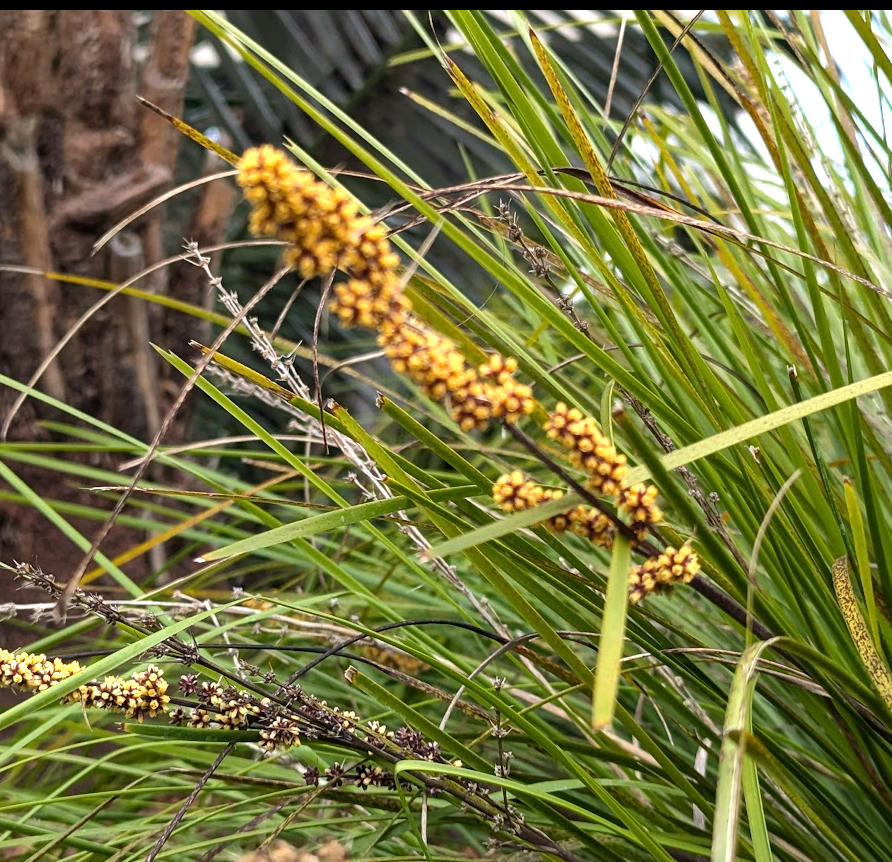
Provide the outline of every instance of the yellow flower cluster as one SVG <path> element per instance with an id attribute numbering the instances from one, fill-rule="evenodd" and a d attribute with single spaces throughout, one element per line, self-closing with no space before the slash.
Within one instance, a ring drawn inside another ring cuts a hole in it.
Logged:
<path id="1" fill-rule="evenodd" d="M 316 179 L 313 174 L 296 166 L 285 153 L 267 144 L 247 150 L 238 163 L 237 179 L 252 207 L 249 228 L 254 235 L 274 237 L 288 244 L 284 261 L 306 279 L 330 275 L 337 269 L 347 274 L 347 281 L 335 285 L 330 309 L 344 326 L 358 326 L 378 330 L 378 340 L 395 370 L 414 379 L 429 398 L 448 402 L 451 417 L 466 431 L 483 428 L 493 419 L 513 423 L 534 410 L 531 388 L 513 381 L 517 361 L 495 356 L 478 369 L 470 368 L 455 344 L 414 317 L 397 271 L 399 258 L 390 245 L 385 227 L 362 215 L 348 194 Z"/>
<path id="2" fill-rule="evenodd" d="M 639 541 L 644 541 L 648 530 L 652 526 L 661 522 L 663 516 L 661 511 L 655 502 L 658 490 L 655 486 L 638 483 L 623 488 L 619 492 L 619 509 L 627 513 L 629 525 Z"/>
<path id="3" fill-rule="evenodd" d="M 298 168 L 284 152 L 268 144 L 245 151 L 238 164 L 237 180 L 252 208 L 248 228 L 254 235 L 273 237 L 287 243 L 283 259 L 305 279 L 328 276 L 338 268 L 349 274 L 351 280 L 336 288 L 333 311 L 345 325 L 358 325 L 376 328 L 382 321 L 408 312 L 408 306 L 401 294 L 401 285 L 394 270 L 400 259 L 392 251 L 384 228 L 369 217 L 361 215 L 355 202 L 348 193 L 319 181 L 311 172 Z"/>
<path id="4" fill-rule="evenodd" d="M 689 583 L 701 568 L 698 557 L 690 546 L 684 546 L 677 550 L 672 547 L 632 568 L 629 578 L 629 600 L 636 604 L 649 593 L 662 592 L 679 583 Z M 537 524 L 558 535 L 569 531 L 607 549 L 612 547 L 618 526 L 612 519 L 594 507 L 588 508 L 580 505 Z M 526 478 L 521 471 L 517 470 L 499 477 L 493 486 L 492 495 L 496 504 L 508 514 L 538 507 L 547 501 L 563 497 L 563 491 L 547 489 Z M 626 513 L 629 525 L 638 540 L 643 541 L 650 526 L 660 521 L 663 515 L 654 502 L 657 494 L 656 486 L 640 484 L 621 486 L 616 493 L 619 511 Z"/>
<path id="5" fill-rule="evenodd" d="M 552 517 L 541 523 L 549 531 L 559 535 L 569 531 L 603 547 L 611 548 L 616 529 L 610 519 L 594 508 L 587 508 L 581 505 Z M 522 511 L 536 507 L 550 500 L 563 498 L 563 491 L 559 490 L 547 489 L 524 477 L 522 471 L 513 471 L 500 477 L 493 486 L 492 497 L 502 510 L 509 513 Z"/>
<path id="6" fill-rule="evenodd" d="M 452 341 L 426 327 L 412 316 L 404 325 L 383 327 L 379 332 L 379 342 L 395 371 L 408 376 L 420 386 L 425 395 L 435 400 L 442 400 L 451 394 L 468 388 L 474 381 L 475 376 L 472 369 L 468 368 L 465 359 Z"/>
<path id="7" fill-rule="evenodd" d="M 49 659 L 43 654 L 20 653 L 14 654 L 5 649 L 0 649 L 0 686 L 26 691 L 40 692 L 73 675 L 82 669 L 77 661 L 65 662 L 58 658 Z"/>
<path id="8" fill-rule="evenodd" d="M 194 710 L 190 722 L 194 719 L 196 725 L 203 726 L 212 722 L 223 729 L 235 729 L 246 727 L 252 719 L 260 715 L 263 710 L 271 704 L 269 700 L 254 701 L 241 696 L 236 690 L 223 688 L 219 683 L 204 681 L 201 687 L 201 702 L 214 707 L 213 715 L 210 710 L 199 708 Z"/>
<path id="9" fill-rule="evenodd" d="M 405 321 L 410 308 L 410 301 L 403 295 L 400 280 L 393 272 L 381 280 L 382 283 L 376 285 L 374 281 L 354 278 L 344 283 L 337 284 L 334 289 L 334 298 L 329 306 L 344 327 L 359 326 L 372 329 L 378 329 L 384 322 Z"/>
<path id="10" fill-rule="evenodd" d="M 518 512 L 537 507 L 543 503 L 553 499 L 560 499 L 563 495 L 563 491 L 547 489 L 527 479 L 521 471 L 517 470 L 501 476 L 493 486 L 492 495 L 494 500 L 504 511 L 509 513 Z"/>
<path id="11" fill-rule="evenodd" d="M 530 386 L 517 383 L 512 377 L 517 369 L 517 360 L 512 357 L 504 357 L 499 354 L 494 354 L 477 369 L 477 376 L 483 383 L 484 392 L 490 406 L 492 417 L 511 424 L 516 423 L 523 416 L 531 414 L 535 406 Z"/>
<path id="12" fill-rule="evenodd" d="M 584 415 L 580 410 L 559 402 L 543 427 L 549 438 L 556 440 L 569 450 L 571 462 L 588 474 L 587 485 L 596 493 L 614 497 L 620 511 L 626 513 L 628 522 L 638 540 L 643 542 L 649 529 L 662 521 L 662 512 L 655 502 L 658 491 L 655 486 L 638 483 L 628 486 L 625 481 L 628 469 L 625 455 L 619 453 L 606 436 L 601 432 L 595 419 Z"/>
<path id="13" fill-rule="evenodd" d="M 349 242 L 358 213 L 358 208 L 351 198 L 340 190 L 321 183 L 308 171 L 296 169 L 285 153 L 267 145 L 247 150 L 239 161 L 237 180 L 252 208 L 248 227 L 255 236 L 273 237 L 287 243 L 286 262 L 306 278 L 328 275 L 337 267 L 342 248 Z"/>
<path id="14" fill-rule="evenodd" d="M 603 435 L 594 419 L 583 415 L 577 408 L 569 408 L 565 403 L 559 403 L 543 427 L 549 438 L 558 440 L 570 453 L 570 460 L 588 474 L 587 484 L 597 493 L 607 495 L 617 495 L 621 489 L 627 472 L 626 457 L 618 453 L 607 437 Z"/>
<path id="15" fill-rule="evenodd" d="M 145 717 L 152 718 L 167 711 L 170 698 L 167 694 L 168 684 L 163 675 L 163 669 L 150 665 L 146 670 L 134 672 L 129 679 L 115 676 L 108 676 L 102 681 L 83 685 L 65 697 L 64 702 L 81 702 L 87 707 L 104 709 L 123 713 L 126 717 L 142 722 Z"/>
<path id="16" fill-rule="evenodd" d="M 612 547 L 617 528 L 613 521 L 594 507 L 586 508 L 582 506 L 578 506 L 566 515 L 570 522 L 570 530 L 575 534 L 587 539 L 596 545 L 608 549 Z"/>
<path id="17" fill-rule="evenodd" d="M 101 682 L 94 682 L 83 685 L 63 698 L 63 702 L 82 702 L 85 706 L 118 711 L 141 722 L 144 717 L 153 717 L 167 710 L 170 698 L 166 694 L 168 685 L 161 669 L 151 666 L 145 670 L 136 672 L 128 679 L 112 676 L 107 677 Z M 48 659 L 45 655 L 25 653 L 13 654 L 3 648 L 0 652 L 0 685 L 21 690 L 42 691 L 81 671 L 81 667 L 77 661 L 65 662 L 59 658 Z"/>
<path id="18" fill-rule="evenodd" d="M 517 366 L 515 359 L 495 356 L 477 369 L 468 366 L 464 357 L 451 340 L 435 332 L 410 315 L 400 326 L 389 325 L 380 329 L 378 339 L 394 370 L 412 378 L 427 396 L 435 400 L 446 400 L 450 407 L 450 415 L 464 431 L 484 428 L 495 419 L 515 424 L 522 416 L 530 414 L 535 406 L 530 387 L 516 382 L 511 375 Z M 501 369 L 497 374 L 492 369 L 497 365 Z"/>
<path id="19" fill-rule="evenodd" d="M 686 545 L 677 550 L 669 546 L 665 552 L 650 558 L 640 565 L 631 570 L 629 580 L 629 595 L 631 603 L 638 603 L 648 594 L 662 592 L 677 584 L 687 584 L 693 579 L 700 569 L 699 559 L 691 547 Z"/>

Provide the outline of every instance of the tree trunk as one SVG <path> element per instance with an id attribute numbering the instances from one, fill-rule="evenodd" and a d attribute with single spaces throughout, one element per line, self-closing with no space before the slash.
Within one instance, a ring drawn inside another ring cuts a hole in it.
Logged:
<path id="1" fill-rule="evenodd" d="M 183 10 L 154 10 L 143 63 L 134 62 L 136 29 L 133 10 L 0 10 L 0 263 L 19 270 L 0 269 L 0 372 L 22 383 L 30 380 L 43 359 L 86 311 L 107 293 L 50 279 L 42 273 L 55 272 L 118 283 L 172 252 L 164 249 L 165 210 L 159 206 L 137 220 L 94 255 L 94 242 L 111 226 L 172 186 L 180 135 L 167 122 L 138 104 L 137 93 L 175 115 L 181 115 L 195 21 Z M 141 439 L 150 440 L 182 380 L 155 356 L 150 340 L 184 351 L 187 338 L 207 337 L 193 319 L 118 295 L 84 322 L 40 378 L 36 388 Z M 0 560 L 32 560 L 63 577 L 79 562 L 78 552 L 30 509 L 0 502 Z M 60 418 L 58 413 L 31 398 L 17 411 L 8 438 L 30 440 L 49 438 L 40 420 Z M 162 268 L 138 285 L 144 289 L 177 292 L 178 298 L 204 303 L 208 286 L 196 284 L 190 266 L 181 285 Z M 42 498 L 86 502 L 83 493 L 60 485 L 58 474 L 12 465 Z M 19 392 L 0 385 L 0 422 L 6 420 Z M 184 418 L 173 426 L 164 442 L 175 442 L 185 434 Z M 218 210 L 208 222 L 218 229 L 226 220 Z M 98 527 L 94 524 L 79 525 L 89 538 Z M 133 535 L 116 544 L 122 548 L 133 541 Z M 113 466 L 107 457 L 97 459 L 105 466 Z M 216 238 L 194 236 L 208 243 Z"/>

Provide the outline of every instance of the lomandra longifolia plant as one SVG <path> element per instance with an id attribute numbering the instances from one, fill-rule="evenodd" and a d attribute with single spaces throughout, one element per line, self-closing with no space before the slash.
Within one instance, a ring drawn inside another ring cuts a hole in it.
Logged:
<path id="1" fill-rule="evenodd" d="M 230 162 L 225 181 L 239 189 L 249 237 L 232 245 L 269 268 L 263 284 L 188 238 L 178 265 L 198 267 L 225 312 L 215 343 L 155 348 L 238 434 L 177 449 L 132 440 L 83 416 L 57 432 L 137 458 L 159 457 L 182 484 L 133 483 L 122 516 L 157 537 L 73 581 L 32 561 L 9 563 L 12 574 L 47 594 L 30 612 L 65 614 L 66 624 L 20 649 L 0 648 L 0 684 L 19 699 L 0 718 L 12 730 L 0 757 L 0 848 L 12 858 L 227 860 L 513 858 L 583 860 L 887 862 L 892 841 L 892 681 L 890 662 L 892 433 L 889 154 L 887 135 L 836 73 L 834 33 L 846 30 L 870 59 L 877 101 L 886 104 L 889 28 L 884 12 L 842 12 L 832 35 L 819 15 L 716 11 L 684 22 L 660 9 L 606 22 L 645 38 L 656 58 L 653 78 L 672 98 L 645 91 L 620 121 L 562 52 L 563 28 L 530 27 L 527 13 L 448 10 L 438 40 L 422 20 L 409 16 L 450 86 L 442 106 L 407 91 L 405 97 L 512 166 L 499 176 L 478 176 L 472 147 L 454 154 L 473 180 L 430 189 L 421 166 L 406 163 L 275 57 L 214 11 L 190 13 L 349 154 L 390 191 L 390 203 L 376 211 L 349 188 L 356 172 L 323 167 L 295 141 L 266 141 L 232 154 L 174 118 L 174 124 Z M 184 546 L 176 567 L 136 586 L 121 567 L 174 536 Z M 56 523 L 77 513 L 32 497 L 5 460 L 48 456 L 3 447 L 0 471 L 16 494 Z M 311 345 L 287 342 L 289 314 L 315 290 Z M 786 78 L 793 62 L 831 119 L 818 129 Z M 81 483 L 120 490 L 119 476 L 83 469 Z M 609 89 L 622 95 L 621 61 Z"/>

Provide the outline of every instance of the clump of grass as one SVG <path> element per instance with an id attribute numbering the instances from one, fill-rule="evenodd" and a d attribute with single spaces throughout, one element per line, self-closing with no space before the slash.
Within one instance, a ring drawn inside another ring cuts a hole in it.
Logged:
<path id="1" fill-rule="evenodd" d="M 434 190 L 214 12 L 194 13 L 392 189 L 399 205 L 376 217 L 295 145 L 265 144 L 233 158 L 254 235 L 275 241 L 290 278 L 323 285 L 319 322 L 355 328 L 387 361 L 352 379 L 378 390 L 378 417 L 356 417 L 298 376 L 289 344 L 263 330 L 194 245 L 183 259 L 200 266 L 270 371 L 238 364 L 221 348 L 201 347 L 200 374 L 172 348 L 160 353 L 245 430 L 247 450 L 211 441 L 160 457 L 190 480 L 189 516 L 167 504 L 185 489 L 137 486 L 126 515 L 163 536 L 179 535 L 193 564 L 176 583 L 132 584 L 117 561 L 104 561 L 101 592 L 74 591 L 68 627 L 0 656 L 0 682 L 30 695 L 0 717 L 19 734 L 3 748 L 5 846 L 26 857 L 206 859 L 271 847 L 281 838 L 315 847 L 332 833 L 355 857 L 425 858 L 530 852 L 552 859 L 884 860 L 891 842 L 892 706 L 889 521 L 892 463 L 884 443 L 890 425 L 889 146 L 833 73 L 820 20 L 795 13 L 787 23 L 722 12 L 686 31 L 666 12 L 635 14 L 684 110 L 645 103 L 625 126 L 615 126 L 518 12 L 511 47 L 473 10 L 449 12 L 461 47 L 442 56 L 458 94 L 479 112 L 481 140 L 511 156 L 518 174 Z M 832 159 L 792 96 L 775 51 L 782 38 L 828 108 L 841 150 Z M 738 100 L 759 146 L 694 98 L 660 30 L 688 45 L 709 100 L 719 86 Z M 401 230 L 426 221 L 437 241 L 473 262 L 490 294 L 479 304 Z M 881 13 L 845 13 L 875 65 L 878 95 L 885 99 L 888 23 Z M 740 65 L 723 69 L 697 39 L 704 29 L 719 30 L 734 46 Z M 151 447 L 96 426 L 67 432 L 143 454 Z M 282 410 L 282 427 L 267 427 L 238 402 L 263 398 Z M 49 501 L 34 500 L 2 461 L 3 479 L 54 523 L 68 523 Z M 11 567 L 56 600 L 61 589 L 36 566 Z M 248 483 L 226 465 L 247 458 L 265 477 Z M 470 81 L 461 51 L 473 51 L 486 77 Z M 312 347 L 325 366 L 325 338 Z"/>

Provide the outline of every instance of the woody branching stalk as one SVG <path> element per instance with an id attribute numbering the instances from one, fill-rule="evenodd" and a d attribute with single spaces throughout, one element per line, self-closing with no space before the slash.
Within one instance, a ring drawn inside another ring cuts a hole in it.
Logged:
<path id="1" fill-rule="evenodd" d="M 517 360 L 494 353 L 479 367 L 470 366 L 455 343 L 414 316 L 398 270 L 400 262 L 388 239 L 386 227 L 361 213 L 348 193 L 328 185 L 294 163 L 284 151 L 265 145 L 247 150 L 238 163 L 238 182 L 252 207 L 248 228 L 257 236 L 276 238 L 286 243 L 284 259 L 303 279 L 332 277 L 340 271 L 347 279 L 335 284 L 330 309 L 345 327 L 359 326 L 377 331 L 377 340 L 395 371 L 412 379 L 426 396 L 447 405 L 450 415 L 463 431 L 480 431 L 496 420 L 512 427 L 536 407 L 531 388 L 515 380 Z M 648 595 L 692 580 L 700 568 L 698 557 L 690 546 L 667 547 L 662 553 L 644 541 L 662 518 L 655 485 L 626 484 L 627 460 L 605 436 L 594 419 L 565 404 L 558 403 L 542 428 L 548 437 L 561 444 L 571 465 L 585 474 L 586 487 L 604 503 L 595 507 L 576 506 L 544 522 L 545 527 L 558 535 L 568 531 L 609 549 L 618 528 L 625 528 L 646 559 L 629 572 L 629 598 L 634 604 Z M 543 488 L 516 471 L 497 478 L 492 491 L 495 503 L 505 512 L 520 512 L 561 496 L 563 491 Z"/>

